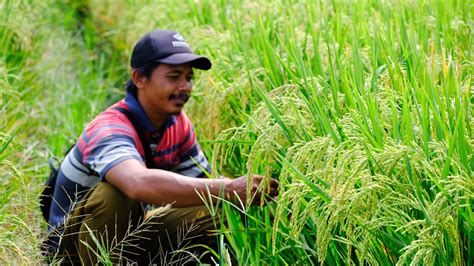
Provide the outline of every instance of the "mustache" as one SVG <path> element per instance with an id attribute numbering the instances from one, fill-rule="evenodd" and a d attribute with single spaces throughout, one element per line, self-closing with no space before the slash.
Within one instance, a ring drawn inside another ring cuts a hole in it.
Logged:
<path id="1" fill-rule="evenodd" d="M 177 93 L 171 94 L 169 98 L 170 100 L 179 99 L 184 100 L 182 101 L 186 102 L 188 101 L 190 97 L 190 93 L 186 92 L 181 92 Z"/>

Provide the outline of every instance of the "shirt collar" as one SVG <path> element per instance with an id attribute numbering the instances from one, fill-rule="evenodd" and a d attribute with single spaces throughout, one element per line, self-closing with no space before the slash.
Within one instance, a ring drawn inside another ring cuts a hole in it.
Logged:
<path id="1" fill-rule="evenodd" d="M 151 121 L 144 110 L 137 98 L 131 93 L 127 92 L 125 99 L 125 103 L 127 104 L 128 108 L 132 113 L 134 117 L 138 120 L 139 126 L 147 131 L 149 131 L 153 132 L 157 131 L 154 127 Z"/>

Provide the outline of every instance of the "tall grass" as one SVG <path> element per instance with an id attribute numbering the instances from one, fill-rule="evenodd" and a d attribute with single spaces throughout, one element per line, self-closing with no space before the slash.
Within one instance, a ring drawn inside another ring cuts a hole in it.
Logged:
<path id="1" fill-rule="evenodd" d="M 47 175 L 47 158 L 52 155 L 61 156 L 78 135 L 87 121 L 104 107 L 108 95 L 102 88 L 114 89 L 110 84 L 101 86 L 106 67 L 104 56 L 91 57 L 93 51 L 81 50 L 84 46 L 80 36 L 80 25 L 70 20 L 77 13 L 74 5 L 40 1 L 21 2 L 7 1 L 1 4 L 0 31 L 0 166 L 1 194 L 0 261 L 7 263 L 37 264 L 41 261 L 39 243 L 44 236 L 45 225 L 38 211 L 38 194 Z M 89 87 L 93 82 L 95 87 Z"/>
<path id="2" fill-rule="evenodd" d="M 27 4 L 8 1 L 1 4 L 0 29 L 0 184 L 0 244 L 0 264 L 15 262 L 25 264 L 31 264 L 39 261 L 38 238 L 41 223 L 37 214 L 37 201 L 36 194 L 39 188 L 40 180 L 37 172 L 41 165 L 41 161 L 33 161 L 38 153 L 37 149 L 43 145 L 37 138 L 36 128 L 40 126 L 39 117 L 36 103 L 38 88 L 34 82 L 36 76 L 31 70 L 31 63 L 34 59 L 36 46 L 32 35 L 33 25 L 32 18 L 35 11 Z"/>
<path id="3" fill-rule="evenodd" d="M 221 144 L 216 146 L 213 153 L 216 160 L 229 161 L 247 158 L 246 171 L 279 177 L 284 189 L 278 204 L 273 230 L 272 255 L 283 256 L 287 251 L 281 241 L 302 241 L 301 250 L 314 249 L 318 255 L 308 259 L 314 262 L 343 263 L 414 264 L 470 264 L 473 245 L 472 232 L 472 152 L 470 91 L 471 62 L 464 71 L 466 53 L 471 53 L 454 45 L 459 37 L 469 43 L 468 28 L 456 15 L 467 7 L 457 3 L 441 16 L 442 3 L 399 3 L 395 6 L 362 1 L 359 5 L 340 3 L 321 6 L 308 4 L 299 11 L 308 14 L 320 14 L 330 9 L 330 23 L 325 24 L 327 17 L 308 16 L 303 24 L 289 14 L 281 32 L 270 38 L 257 38 L 261 61 L 267 71 L 266 78 L 273 88 L 268 94 L 261 87 L 253 87 L 262 100 L 245 124 L 221 133 Z M 453 22 L 445 44 L 436 39 L 443 33 L 443 28 L 426 28 L 422 21 L 438 15 L 444 20 Z M 272 35 L 273 27 L 261 17 L 256 17 L 258 31 L 264 36 Z M 251 255 L 261 252 L 250 243 L 244 253 Z M 298 26 L 319 24 L 320 27 L 307 27 L 298 32 Z M 370 25 L 364 25 L 368 16 L 375 17 Z M 269 250 L 269 243 L 260 242 L 261 246 Z M 293 8 L 287 6 L 279 15 Z M 242 148 L 242 141 L 252 144 Z M 270 14 L 270 21 L 278 23 Z M 306 46 L 313 42 L 312 50 Z M 341 32 L 341 25 L 348 30 Z"/>
<path id="4" fill-rule="evenodd" d="M 45 164 L 49 155 L 61 156 L 91 118 L 124 94 L 123 85 L 127 78 L 128 58 L 134 43 L 142 34 L 156 28 L 177 29 L 197 52 L 208 55 L 214 63 L 212 70 L 197 74 L 193 97 L 185 109 L 194 122 L 202 145 L 213 164 L 215 174 L 239 175 L 255 173 L 280 179 L 280 194 L 277 200 L 265 206 L 248 208 L 223 204 L 221 210 L 229 221 L 221 226 L 220 262 L 226 262 L 230 254 L 241 264 L 385 264 L 471 265 L 474 252 L 473 177 L 472 39 L 472 5 L 467 1 L 285 1 L 194 1 L 173 2 L 87 1 L 73 0 L 66 2 L 6 2 L 1 6 L 0 29 L 0 152 L 2 192 L 1 208 L 0 257 L 3 262 L 39 263 L 37 244 L 44 226 L 37 212 L 36 196 L 46 170 Z M 26 236 L 13 240 L 13 235 Z"/>

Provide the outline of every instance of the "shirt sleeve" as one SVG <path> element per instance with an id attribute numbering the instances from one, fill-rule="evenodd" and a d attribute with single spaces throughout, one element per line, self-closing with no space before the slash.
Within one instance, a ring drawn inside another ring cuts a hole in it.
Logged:
<path id="1" fill-rule="evenodd" d="M 83 164 L 98 174 L 102 180 L 106 174 L 112 167 L 125 160 L 130 159 L 134 159 L 144 161 L 136 147 L 135 132 L 128 126 L 121 124 L 109 124 L 93 129 L 83 148 Z"/>

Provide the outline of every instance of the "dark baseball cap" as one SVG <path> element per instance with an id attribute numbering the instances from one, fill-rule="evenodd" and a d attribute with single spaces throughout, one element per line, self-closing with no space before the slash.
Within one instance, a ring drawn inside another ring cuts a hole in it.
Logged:
<path id="1" fill-rule="evenodd" d="M 209 59 L 203 56 L 194 54 L 189 46 L 185 41 L 182 35 L 175 31 L 163 30 L 155 30 L 144 35 L 134 47 L 131 58 L 131 68 L 139 68 L 149 63 L 154 62 L 175 65 L 190 63 L 193 68 L 205 70 L 210 69 L 212 65 Z"/>

